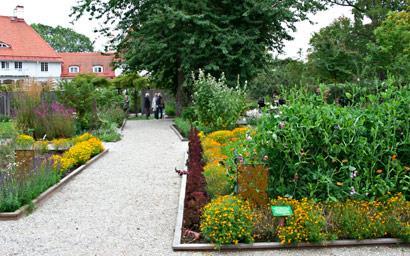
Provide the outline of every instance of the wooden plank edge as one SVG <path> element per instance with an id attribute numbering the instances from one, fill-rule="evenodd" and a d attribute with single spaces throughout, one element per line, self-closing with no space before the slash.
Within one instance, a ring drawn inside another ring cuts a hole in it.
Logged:
<path id="1" fill-rule="evenodd" d="M 279 249 L 285 249 L 308 248 L 319 248 L 330 247 L 353 246 L 357 246 L 376 245 L 380 246 L 384 245 L 388 245 L 409 244 L 399 239 L 393 238 L 382 238 L 380 239 L 351 240 L 346 240 L 326 241 L 319 243 L 301 243 L 293 245 L 284 245 L 278 242 L 265 242 L 250 244 L 226 245 L 222 245 L 220 249 L 216 249 L 213 244 L 182 244 L 174 245 L 173 248 L 174 251 L 198 251 L 205 250 L 203 251 L 222 250 L 256 250 Z"/>
<path id="2" fill-rule="evenodd" d="M 76 169 L 57 183 L 42 193 L 35 199 L 32 200 L 32 204 L 36 207 L 40 206 L 43 203 L 56 191 L 61 188 L 77 175 L 97 160 L 107 153 L 110 149 L 106 149 L 97 155 L 92 158 L 83 165 L 82 165 Z M 13 212 L 0 212 L 0 221 L 18 220 L 20 218 L 28 214 L 29 210 L 29 205 L 24 205 L 17 210 Z"/>
<path id="3" fill-rule="evenodd" d="M 187 175 L 182 175 L 181 181 L 180 192 L 179 196 L 178 207 L 176 223 L 174 231 L 174 237 L 173 241 L 172 248 L 177 247 L 181 244 L 183 221 L 184 208 L 186 189 L 187 179 Z M 184 157 L 184 161 L 182 165 L 184 170 L 186 167 L 187 160 L 188 156 L 188 152 L 185 152 Z"/>
<path id="4" fill-rule="evenodd" d="M 126 118 L 125 118 L 121 127 L 120 130 L 123 131 L 125 127 L 128 117 Z"/>
<path id="5" fill-rule="evenodd" d="M 170 126 L 172 130 L 173 130 L 180 140 L 184 142 L 185 142 L 189 140 L 183 136 L 182 137 L 182 133 L 181 135 L 179 131 L 176 127 L 175 124 L 171 124 Z"/>

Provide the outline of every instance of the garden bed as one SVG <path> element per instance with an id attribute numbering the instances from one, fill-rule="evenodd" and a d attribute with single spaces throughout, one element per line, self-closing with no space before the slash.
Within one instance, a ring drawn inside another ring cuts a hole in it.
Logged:
<path id="1" fill-rule="evenodd" d="M 31 205 L 25 205 L 13 212 L 6 212 L 0 213 L 0 221 L 16 220 L 28 214 L 34 207 L 32 206 L 37 207 L 43 203 L 47 199 L 55 192 L 67 183 L 77 175 L 89 166 L 108 152 L 110 150 L 106 149 L 100 153 L 89 160 L 84 164 L 74 170 L 70 172 L 56 184 L 51 187 L 41 194 L 35 199 L 33 200 Z"/>
<path id="2" fill-rule="evenodd" d="M 402 240 L 394 238 L 366 239 L 362 240 L 346 240 L 326 241 L 318 243 L 302 243 L 289 245 L 276 242 L 260 242 L 249 244 L 240 243 L 236 245 L 222 245 L 221 248 L 217 249 L 214 244 L 208 243 L 182 243 L 184 207 L 185 198 L 187 182 L 187 175 L 183 175 L 181 179 L 181 186 L 178 205 L 178 210 L 174 235 L 173 243 L 172 247 L 174 251 L 194 251 L 201 250 L 205 251 L 214 250 L 252 250 L 275 249 L 298 248 L 321 247 L 336 247 L 345 246 L 386 245 L 390 245 L 405 244 Z"/>

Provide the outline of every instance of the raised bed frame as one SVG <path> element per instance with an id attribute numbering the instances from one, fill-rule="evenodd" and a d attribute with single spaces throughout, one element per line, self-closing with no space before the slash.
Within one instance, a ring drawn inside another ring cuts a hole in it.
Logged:
<path id="1" fill-rule="evenodd" d="M 57 191 L 61 188 L 72 179 L 97 160 L 106 154 L 110 149 L 106 149 L 97 155 L 92 158 L 83 165 L 82 165 L 76 169 L 57 183 L 38 196 L 36 199 L 32 200 L 32 204 L 34 207 L 38 207 L 48 199 L 53 193 Z M 30 213 L 31 206 L 25 205 L 13 212 L 0 212 L 0 221 L 8 221 L 17 220 L 26 215 Z"/>
<path id="2" fill-rule="evenodd" d="M 184 205 L 187 181 L 187 175 L 182 175 L 181 184 L 178 207 L 177 217 L 172 247 L 174 251 L 201 251 L 224 250 L 256 250 L 279 249 L 299 248 L 330 247 L 353 246 L 359 246 L 372 245 L 377 246 L 386 245 L 409 244 L 399 239 L 393 238 L 370 239 L 360 240 L 347 240 L 325 241 L 318 243 L 301 243 L 293 245 L 285 245 L 278 242 L 259 242 L 251 244 L 246 244 L 242 243 L 235 245 L 223 245 L 220 249 L 216 249 L 214 244 L 206 243 L 195 243 L 187 244 L 181 243 L 183 225 Z M 186 163 L 187 155 L 186 153 L 184 163 Z M 185 165 L 182 169 L 186 169 Z"/>
<path id="3" fill-rule="evenodd" d="M 175 133 L 181 141 L 186 142 L 189 140 L 186 138 L 180 133 L 175 124 L 171 124 L 170 127 Z"/>

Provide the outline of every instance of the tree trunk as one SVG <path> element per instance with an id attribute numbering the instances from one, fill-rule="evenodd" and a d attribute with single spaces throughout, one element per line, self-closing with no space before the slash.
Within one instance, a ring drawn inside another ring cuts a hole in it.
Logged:
<path id="1" fill-rule="evenodd" d="M 176 92 L 176 115 L 179 116 L 182 112 L 183 107 L 185 98 L 183 85 L 185 80 L 184 74 L 181 68 L 179 68 L 178 71 L 177 75 Z"/>

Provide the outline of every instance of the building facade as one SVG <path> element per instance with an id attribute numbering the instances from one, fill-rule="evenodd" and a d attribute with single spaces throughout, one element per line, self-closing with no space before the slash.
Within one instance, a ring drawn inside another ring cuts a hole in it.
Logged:
<path id="1" fill-rule="evenodd" d="M 29 25 L 25 22 L 23 18 L 15 16 L 11 17 L 7 16 L 0 16 L 0 83 L 8 83 L 21 80 L 32 79 L 42 82 L 60 80 L 61 72 L 62 59 L 48 43 Z"/>

